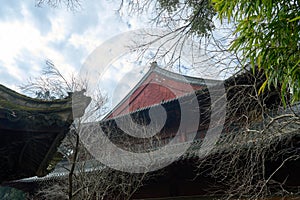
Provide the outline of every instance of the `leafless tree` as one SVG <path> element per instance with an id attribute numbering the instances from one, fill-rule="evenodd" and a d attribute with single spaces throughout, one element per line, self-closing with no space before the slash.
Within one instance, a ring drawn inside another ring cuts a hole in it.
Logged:
<path id="1" fill-rule="evenodd" d="M 80 139 L 80 134 L 90 134 L 88 135 L 98 134 L 95 129 L 93 123 L 97 124 L 97 122 L 86 122 L 86 120 L 91 120 L 91 115 L 93 120 L 99 120 L 103 108 L 107 98 L 97 91 L 91 104 L 86 110 L 86 115 L 80 118 L 75 120 L 69 132 L 59 148 L 60 153 L 64 155 L 65 164 L 61 166 L 67 173 L 46 181 L 41 181 L 39 191 L 29 198 L 60 199 L 108 199 L 112 198 L 123 199 L 129 199 L 139 187 L 143 184 L 142 181 L 146 179 L 147 173 L 134 174 L 120 171 L 109 168 L 95 159 Z M 69 95 L 74 95 L 79 90 L 87 90 L 86 81 L 80 81 L 73 77 L 70 82 L 62 75 L 52 62 L 46 61 L 47 68 L 43 71 L 43 76 L 35 79 L 30 79 L 27 83 L 20 86 L 22 90 L 39 98 L 43 98 L 49 100 L 59 98 L 63 98 Z M 91 128 L 83 128 L 90 124 L 92 124 Z M 97 141 L 99 146 L 102 141 Z"/>
<path id="2" fill-rule="evenodd" d="M 296 147 L 299 136 L 300 121 L 299 114 L 299 106 L 292 106 L 287 109 L 282 108 L 279 92 L 274 89 L 269 92 L 262 95 L 258 95 L 258 90 L 264 79 L 264 75 L 259 71 L 254 74 L 248 72 L 246 76 L 238 75 L 227 80 L 225 83 L 227 95 L 227 117 L 223 133 L 220 139 L 210 154 L 206 157 L 199 160 L 199 174 L 209 175 L 217 180 L 222 187 L 213 189 L 212 193 L 223 194 L 222 199 L 263 199 L 273 195 L 281 197 L 299 195 L 299 189 L 296 185 L 292 187 L 287 172 L 283 170 L 292 163 L 300 161 L 299 147 Z M 295 169 L 289 169 L 291 173 L 295 173 Z"/>
<path id="3" fill-rule="evenodd" d="M 224 194 L 223 198 L 228 199 L 240 198 L 255 199 L 263 198 L 272 195 L 284 196 L 299 193 L 299 188 L 290 188 L 285 185 L 286 180 L 279 180 L 274 177 L 290 162 L 299 162 L 299 150 L 293 147 L 293 140 L 299 133 L 299 114 L 295 111 L 293 105 L 287 108 L 288 112 L 282 109 L 279 92 L 274 89 L 264 94 L 259 94 L 259 89 L 264 80 L 262 73 L 257 72 L 253 75 L 249 74 L 247 78 L 238 79 L 239 75 L 227 81 L 227 119 L 225 129 L 228 129 L 209 156 L 199 160 L 199 172 L 209 166 L 209 174 L 221 182 L 226 188 L 220 188 L 220 192 Z M 189 18 L 188 2 L 195 1 L 187 1 L 175 12 L 166 8 L 160 9 L 165 1 L 127 1 L 121 1 L 120 14 L 141 14 L 147 12 L 151 13 L 154 27 L 165 27 L 168 31 L 162 35 L 144 32 L 153 37 L 153 41 L 143 44 L 139 43 L 134 47 L 144 56 L 152 44 L 161 41 L 160 48 L 155 53 L 153 60 L 159 60 L 169 56 L 168 63 L 171 68 L 177 61 L 181 61 L 185 52 L 185 46 L 191 38 L 192 43 L 187 45 L 191 47 L 194 58 L 204 54 L 206 58 L 194 62 L 192 67 L 196 68 L 205 63 L 210 63 L 210 67 L 217 66 L 221 69 L 225 70 L 231 67 L 243 68 L 247 70 L 247 66 L 240 66 L 239 56 L 228 52 L 229 43 L 234 39 L 230 37 L 232 31 L 231 27 L 226 27 L 218 32 L 222 32 L 221 36 L 210 32 L 202 33 L 204 37 L 200 37 L 193 28 L 193 23 L 202 12 L 195 12 L 195 17 Z M 97 196 L 104 196 L 109 194 L 117 188 L 114 181 L 104 182 L 110 184 L 104 188 L 100 185 L 94 184 L 94 190 L 88 187 L 86 173 L 82 173 L 83 177 L 78 177 L 85 186 L 79 185 L 74 187 L 81 190 L 73 190 L 69 189 L 69 197 L 75 194 L 82 198 L 85 192 Z M 118 179 L 119 173 L 109 176 L 110 172 L 98 176 L 111 178 L 120 182 L 131 178 Z M 274 162 L 275 169 L 267 169 L 267 163 Z M 166 44 L 172 48 L 165 49 Z"/>
<path id="4" fill-rule="evenodd" d="M 280 196 L 289 195 L 300 191 L 296 188 L 287 188 L 284 180 L 280 182 L 274 178 L 289 162 L 299 162 L 299 152 L 298 147 L 293 147 L 293 141 L 299 131 L 299 106 L 297 114 L 294 106 L 289 106 L 285 109 L 281 107 L 280 93 L 274 87 L 264 94 L 260 94 L 259 89 L 265 79 L 262 72 L 258 70 L 254 73 L 250 72 L 244 80 L 236 78 L 228 79 L 226 87 L 227 97 L 227 116 L 225 129 L 230 130 L 225 133 L 215 149 L 215 153 L 210 155 L 209 159 L 199 160 L 199 171 L 210 165 L 211 175 L 229 187 L 222 191 L 227 199 L 238 198 L 257 199 L 276 194 Z M 136 45 L 137 49 L 143 54 L 155 43 L 159 43 L 162 50 L 167 43 L 169 48 L 161 53 L 160 48 L 156 52 L 153 60 L 158 60 L 168 56 L 171 57 L 169 64 L 172 66 L 183 58 L 186 50 L 184 46 L 191 40 L 188 51 L 193 51 L 193 57 L 206 55 L 206 59 L 193 63 L 192 67 L 197 68 L 204 63 L 208 70 L 213 70 L 212 66 L 218 66 L 219 70 L 227 70 L 231 68 L 244 69 L 233 76 L 239 77 L 239 73 L 244 70 L 249 70 L 247 66 L 241 66 L 238 56 L 229 52 L 229 43 L 235 39 L 231 37 L 235 24 L 214 31 L 213 24 L 202 32 L 198 33 L 194 25 L 201 24 L 195 21 L 202 14 L 206 14 L 200 9 L 191 9 L 193 2 L 204 6 L 206 1 L 165 1 L 161 0 L 153 1 L 125 1 L 121 2 L 119 11 L 121 15 L 138 15 L 148 13 L 154 28 L 161 27 L 168 29 L 162 34 L 144 33 L 153 36 L 152 42 Z M 274 162 L 275 169 L 266 169 L 266 163 Z M 279 145 L 283 147 L 280 151 Z M 282 97 L 288 99 L 290 97 Z"/>
<path id="5" fill-rule="evenodd" d="M 299 107 L 296 111 L 292 105 L 288 111 L 281 107 L 281 102 L 279 92 L 274 90 L 259 96 L 258 89 L 264 81 L 264 74 L 258 71 L 254 75 L 249 72 L 238 74 L 225 82 L 227 97 L 227 113 L 224 132 L 214 148 L 206 157 L 199 159 L 198 168 L 200 174 L 205 173 L 221 182 L 224 187 L 215 189 L 214 192 L 222 193 L 224 199 L 244 198 L 251 199 L 265 198 L 271 195 L 287 196 L 298 193 L 300 189 L 288 187 L 286 183 L 287 179 L 279 180 L 277 175 L 289 162 L 300 161 L 299 150 L 292 146 L 295 136 L 299 135 L 300 120 L 299 115 Z M 96 133 L 99 126 L 94 124 L 89 126 L 80 118 L 64 142 L 62 148 L 68 160 L 67 170 L 69 174 L 62 179 L 54 179 L 51 183 L 47 182 L 38 194 L 44 198 L 87 199 L 108 199 L 112 198 L 125 199 L 130 199 L 135 192 L 148 180 L 156 177 L 151 177 L 146 173 L 135 174 L 117 171 L 109 168 L 94 159 L 88 147 L 80 141 L 80 132 L 87 137 Z M 158 137 L 154 137 L 150 140 L 142 139 L 133 139 L 121 133 L 108 123 L 106 132 L 112 141 L 129 151 L 140 152 L 157 148 L 164 145 L 165 139 Z M 125 121 L 129 129 L 137 129 L 136 124 Z M 209 98 L 209 94 L 202 90 L 204 99 Z M 274 162 L 275 168 L 270 168 L 270 163 Z M 139 123 L 143 124 L 143 119 L 138 119 Z M 101 141 L 97 140 L 97 145 L 102 145 Z M 161 155 L 167 159 L 169 155 Z M 96 109 L 90 109 L 92 114 Z M 217 123 L 213 126 L 218 126 L 218 122 L 210 122 Z M 205 107 L 204 111 L 210 108 Z"/>
<path id="6" fill-rule="evenodd" d="M 41 7 L 45 5 L 47 5 L 51 7 L 56 8 L 63 5 L 64 6 L 69 9 L 73 11 L 79 9 L 81 5 L 81 1 L 79 0 L 35 0 L 36 4 L 36 6 Z"/>
<path id="7" fill-rule="evenodd" d="M 149 36 L 151 40 L 137 42 L 132 48 L 139 53 L 141 57 L 146 57 L 150 50 L 154 52 L 151 61 L 165 62 L 161 66 L 178 71 L 183 73 L 182 66 L 186 67 L 187 65 L 184 61 L 188 55 L 190 63 L 188 65 L 191 72 L 195 71 L 199 72 L 203 75 L 210 75 L 214 71 L 221 73 L 223 77 L 234 72 L 241 69 L 240 63 L 238 55 L 229 51 L 230 42 L 235 39 L 231 36 L 234 30 L 234 24 L 218 26 L 213 25 L 217 23 L 213 17 L 215 13 L 213 8 L 209 0 L 205 0 L 195 1 L 191 0 L 181 1 L 171 1 L 159 0 L 155 1 L 145 0 L 141 1 L 123 0 L 120 2 L 119 14 L 125 18 L 132 15 L 148 15 L 150 27 L 145 27 L 155 31 L 144 30 L 138 38 Z M 162 32 L 157 32 L 158 28 L 164 29 Z M 150 48 L 155 46 L 155 50 Z"/>

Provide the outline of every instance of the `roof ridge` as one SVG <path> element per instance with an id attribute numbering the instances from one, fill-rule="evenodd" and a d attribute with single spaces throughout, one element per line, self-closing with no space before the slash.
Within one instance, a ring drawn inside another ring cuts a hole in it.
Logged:
<path id="1" fill-rule="evenodd" d="M 126 95 L 118 104 L 114 106 L 114 107 L 110 112 L 105 115 L 103 119 L 106 119 L 115 111 L 125 102 L 129 99 L 129 98 L 142 84 L 153 72 L 177 81 L 183 82 L 187 84 L 193 84 L 206 85 L 211 84 L 209 83 L 213 81 L 215 82 L 219 80 L 210 79 L 206 79 L 184 75 L 167 70 L 158 66 L 157 62 L 153 61 L 150 65 L 149 69 L 145 75 L 138 82 Z M 146 106 L 148 107 L 144 107 L 142 108 L 147 108 L 152 106 Z M 123 114 L 119 116 L 122 116 L 126 114 Z"/>

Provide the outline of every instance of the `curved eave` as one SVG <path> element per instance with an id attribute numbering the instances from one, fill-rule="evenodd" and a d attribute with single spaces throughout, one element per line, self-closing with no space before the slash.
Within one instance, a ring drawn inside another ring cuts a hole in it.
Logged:
<path id="1" fill-rule="evenodd" d="M 72 105 L 71 97 L 66 98 L 64 99 L 52 100 L 50 101 L 32 98 L 21 94 L 14 91 L 0 84 L 0 107 L 5 108 L 21 110 L 34 111 L 38 111 L 51 112 L 59 110 L 69 109 L 73 106 Z"/>
<path id="2" fill-rule="evenodd" d="M 78 92 L 74 92 L 71 97 L 65 99 L 50 101 L 45 101 L 24 96 L 1 85 L 0 86 L 0 169 L 0 182 L 35 176 L 44 176 L 50 172 L 49 166 L 54 158 L 58 147 L 68 131 L 75 117 L 81 117 L 92 98 L 83 95 L 84 91 Z M 73 109 L 75 109 L 76 116 L 73 116 Z M 74 100 L 72 103 L 72 97 Z"/>

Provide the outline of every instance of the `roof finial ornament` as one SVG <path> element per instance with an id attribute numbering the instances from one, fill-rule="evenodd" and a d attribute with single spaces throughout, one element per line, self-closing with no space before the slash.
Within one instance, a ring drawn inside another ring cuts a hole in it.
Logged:
<path id="1" fill-rule="evenodd" d="M 155 61 L 150 64 L 150 68 L 153 69 L 157 67 L 158 67 L 157 62 Z"/>

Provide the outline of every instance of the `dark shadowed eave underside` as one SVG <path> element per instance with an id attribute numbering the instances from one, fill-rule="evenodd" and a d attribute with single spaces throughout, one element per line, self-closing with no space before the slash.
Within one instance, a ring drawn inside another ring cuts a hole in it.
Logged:
<path id="1" fill-rule="evenodd" d="M 72 99 L 71 95 L 67 98 L 59 100 L 48 101 L 27 97 L 12 90 L 0 85 L 0 167 L 0 182 L 35 176 L 43 176 L 50 172 L 51 168 L 55 166 L 55 161 L 61 156 L 57 154 L 57 148 L 68 131 L 73 121 L 72 104 L 77 108 Z M 90 98 L 85 96 L 79 92 L 75 92 L 72 96 L 77 95 L 81 95 L 81 104 L 77 106 L 81 109 L 78 116 L 83 114 L 85 109 L 90 102 Z"/>

